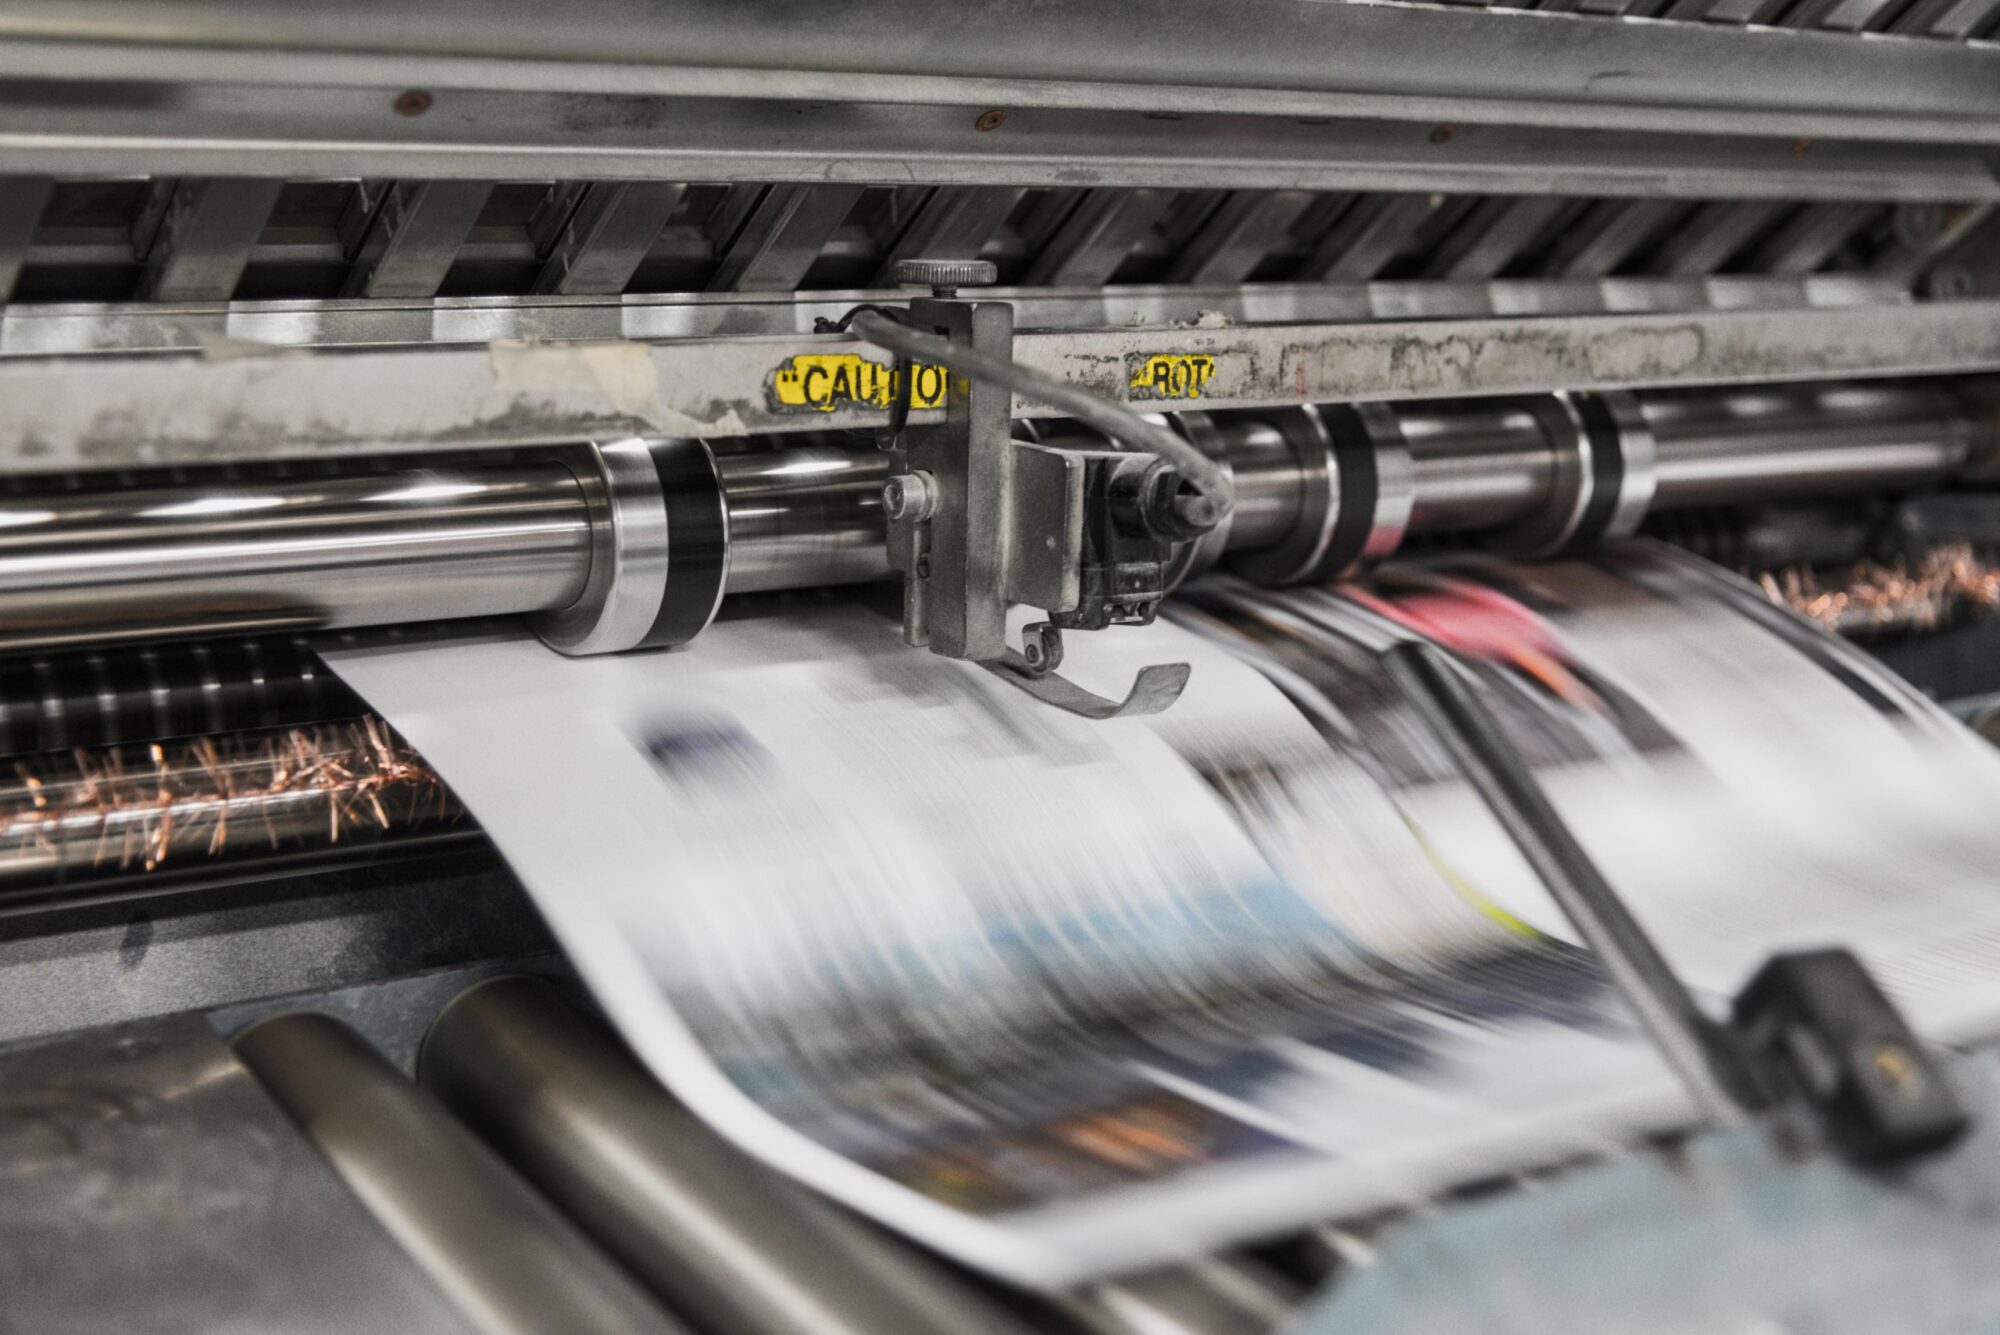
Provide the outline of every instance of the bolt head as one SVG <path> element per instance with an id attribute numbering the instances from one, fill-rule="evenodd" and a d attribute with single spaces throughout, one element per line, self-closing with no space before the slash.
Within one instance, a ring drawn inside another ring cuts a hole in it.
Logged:
<path id="1" fill-rule="evenodd" d="M 936 498 L 935 483 L 928 473 L 916 472 L 892 476 L 883 483 L 882 498 L 885 513 L 892 520 L 922 523 L 930 518 L 935 509 Z"/>

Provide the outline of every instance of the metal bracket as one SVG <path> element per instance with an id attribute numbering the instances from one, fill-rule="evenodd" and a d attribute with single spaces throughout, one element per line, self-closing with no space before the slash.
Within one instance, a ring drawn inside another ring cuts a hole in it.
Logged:
<path id="1" fill-rule="evenodd" d="M 1098 695 L 1054 674 L 1064 658 L 1064 643 L 1061 628 L 1045 620 L 1023 627 L 1021 650 L 1007 650 L 1000 660 L 984 664 L 995 674 L 1056 708 L 1094 720 L 1161 713 L 1178 699 L 1192 672 L 1186 662 L 1143 667 L 1121 701 Z"/>
<path id="2" fill-rule="evenodd" d="M 991 281 L 990 266 L 899 266 L 898 278 L 932 284 L 934 295 L 914 300 L 906 314 L 861 307 L 827 330 L 847 328 L 897 353 L 899 403 L 916 358 L 951 369 L 944 422 L 899 432 L 893 443 L 897 472 L 884 489 L 891 562 L 905 576 L 904 639 L 943 655 L 980 663 L 1052 706 L 1090 719 L 1157 713 L 1177 700 L 1191 672 L 1186 663 L 1144 668 L 1123 700 L 1104 698 L 1054 674 L 1062 655 L 1061 631 L 1151 622 L 1176 546 L 1218 526 L 1208 511 L 1227 513 L 1234 494 L 1228 473 L 1171 432 L 1093 397 L 1090 411 L 1138 424 L 1137 438 L 1166 437 L 1172 447 L 1135 453 L 1049 448 L 1012 439 L 1010 406 L 1024 371 L 1012 362 L 1012 307 L 1005 303 L 953 300 L 957 282 Z M 1030 628 L 1023 651 L 1006 644 L 1006 610 L 1016 602 L 1046 611 L 1048 619 Z M 1180 468 L 1182 454 L 1197 462 L 1198 472 Z"/>
<path id="3" fill-rule="evenodd" d="M 1178 699 L 1191 675 L 1191 667 L 1187 662 L 1150 665 L 1141 669 L 1123 700 L 1113 700 L 1090 691 L 1054 673 L 1038 673 L 1021 653 L 1010 648 L 1001 660 L 984 664 L 991 672 L 1045 703 L 1084 718 L 1095 720 L 1151 715 L 1164 711 Z"/>

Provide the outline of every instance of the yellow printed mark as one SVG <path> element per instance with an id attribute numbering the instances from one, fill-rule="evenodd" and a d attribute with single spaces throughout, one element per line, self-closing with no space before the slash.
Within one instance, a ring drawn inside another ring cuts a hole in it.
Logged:
<path id="1" fill-rule="evenodd" d="M 857 354 L 800 354 L 789 359 L 774 370 L 771 383 L 771 396 L 774 409 L 831 412 L 840 407 L 859 406 L 886 409 L 895 404 L 896 376 L 892 366 L 875 362 Z M 949 378 L 942 367 L 918 364 L 912 366 L 911 407 L 920 409 L 943 406 Z"/>
<path id="2" fill-rule="evenodd" d="M 1128 359 L 1130 397 L 1136 400 L 1172 399 L 1189 400 L 1200 398 L 1216 368 L 1215 358 L 1204 354 L 1161 354 L 1148 356 L 1136 355 Z"/>

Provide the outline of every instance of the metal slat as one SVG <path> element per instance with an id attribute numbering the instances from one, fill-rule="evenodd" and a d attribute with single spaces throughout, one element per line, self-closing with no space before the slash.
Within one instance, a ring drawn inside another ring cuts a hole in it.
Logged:
<path id="1" fill-rule="evenodd" d="M 1783 16 L 1782 23 L 1785 27 L 1854 33 L 1867 31 L 1882 24 L 1904 0 L 1802 0 Z"/>
<path id="2" fill-rule="evenodd" d="M 1086 193 L 1030 264 L 1022 282 L 1029 285 L 1068 286 L 1098 286 L 1109 280 L 1149 229 L 1157 223 L 1174 198 L 1175 191 L 1146 189 L 1134 190 L 1095 189 Z"/>
<path id="3" fill-rule="evenodd" d="M 1331 282 L 1365 282 L 1375 277 L 1389 261 L 1410 244 L 1412 233 L 1441 207 L 1445 199 L 1434 195 L 1387 195 L 1359 197 L 1334 223 L 1302 265 L 1299 276 Z"/>
<path id="4" fill-rule="evenodd" d="M 1952 40 L 1963 40 L 1978 34 L 2000 9 L 2000 0 L 1919 0 L 1890 26 L 1892 32 Z"/>
<path id="5" fill-rule="evenodd" d="M 0 307 L 10 299 L 29 250 L 36 227 L 52 191 L 51 182 L 45 178 L 0 178 Z"/>
<path id="6" fill-rule="evenodd" d="M 700 233 L 709 244 L 714 255 L 720 257 L 742 229 L 745 223 L 764 195 L 764 183 L 730 183 L 700 225 Z"/>
<path id="7" fill-rule="evenodd" d="M 435 295 L 493 191 L 491 181 L 397 181 L 385 191 L 343 285 L 343 297 L 430 297 Z"/>
<path id="8" fill-rule="evenodd" d="M 1647 265 L 1648 272 L 1674 277 L 1694 277 L 1712 273 L 1721 267 L 1777 216 L 1782 206 L 1758 200 L 1736 203 L 1703 205 L 1666 237 Z"/>
<path id="9" fill-rule="evenodd" d="M 1595 17 L 1650 16 L 1665 4 L 1665 0 L 1545 0 L 1538 8 L 1543 12 L 1561 12 L 1581 14 Z"/>
<path id="10" fill-rule="evenodd" d="M 977 259 L 989 239 L 998 231 L 1026 193 L 1026 187 L 940 186 L 932 192 L 886 254 L 871 285 L 881 287 L 891 286 L 891 274 L 896 261 L 916 258 Z"/>
<path id="11" fill-rule="evenodd" d="M 863 190 L 859 185 L 783 184 L 768 187 L 724 253 L 708 285 L 708 291 L 783 291 L 797 288 L 834 233 L 852 211 Z"/>
<path id="12" fill-rule="evenodd" d="M 622 293 L 647 255 L 684 192 L 684 184 L 665 182 L 598 182 L 585 187 L 573 212 L 558 230 L 531 290 L 537 294 L 578 295 L 609 295 Z"/>
<path id="13" fill-rule="evenodd" d="M 1677 200 L 1606 201 L 1594 205 L 1565 232 L 1541 268 L 1546 275 L 1564 278 L 1597 278 L 1612 274 L 1664 226 L 1667 220 L 1684 206 Z"/>
<path id="14" fill-rule="evenodd" d="M 1843 245 L 1880 212 L 1880 206 L 1862 203 L 1807 205 L 1756 247 L 1748 266 L 1756 272 L 1777 275 L 1803 275 L 1822 268 Z"/>
<path id="15" fill-rule="evenodd" d="M 361 249 L 385 193 L 394 183 L 385 181 L 358 180 L 348 192 L 335 227 L 336 237 L 344 258 L 350 261 Z"/>
<path id="16" fill-rule="evenodd" d="M 282 181 L 250 178 L 218 178 L 180 181 L 174 185 L 144 259 L 146 264 L 135 295 L 143 301 L 224 301 L 233 295 L 282 190 Z"/>
<path id="17" fill-rule="evenodd" d="M 1241 192 L 1229 195 L 1181 250 L 1165 276 L 1168 282 L 1233 283 L 1246 280 L 1269 253 L 1283 244 L 1293 226 L 1317 198 L 1312 192 L 1301 191 Z"/>
<path id="18" fill-rule="evenodd" d="M 1770 24 L 1790 0 L 1675 0 L 1658 16 L 1666 19 L 1727 25 Z"/>
<path id="19" fill-rule="evenodd" d="M 593 184 L 587 181 L 557 181 L 542 194 L 528 217 L 525 228 L 527 239 L 538 257 L 545 259 L 553 253 L 563 232 Z"/>
<path id="20" fill-rule="evenodd" d="M 1571 202 L 1560 197 L 1539 196 L 1516 199 L 1482 200 L 1440 245 L 1426 267 L 1426 276 L 1457 281 L 1485 280 L 1497 276 L 1528 247 Z"/>

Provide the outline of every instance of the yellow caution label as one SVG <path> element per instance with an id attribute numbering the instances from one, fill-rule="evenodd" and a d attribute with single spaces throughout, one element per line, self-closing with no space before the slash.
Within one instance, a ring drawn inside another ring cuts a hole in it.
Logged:
<path id="1" fill-rule="evenodd" d="M 843 407 L 856 406 L 888 409 L 895 403 L 898 390 L 894 367 L 851 353 L 832 354 L 800 354 L 789 359 L 774 370 L 771 383 L 772 406 L 780 410 L 831 412 Z M 942 367 L 920 364 L 912 365 L 911 405 L 914 410 L 943 407 L 948 385 L 948 373 Z"/>
<path id="2" fill-rule="evenodd" d="M 1135 355 L 1127 359 L 1128 380 L 1131 399 L 1138 401 L 1157 400 L 1191 400 L 1200 398 L 1216 368 L 1215 358 L 1205 354 L 1159 354 L 1155 355 Z"/>

